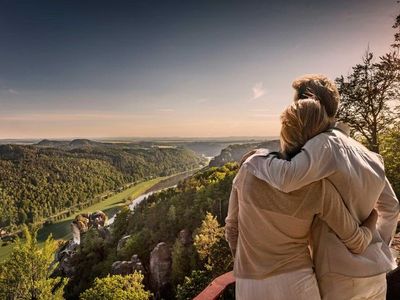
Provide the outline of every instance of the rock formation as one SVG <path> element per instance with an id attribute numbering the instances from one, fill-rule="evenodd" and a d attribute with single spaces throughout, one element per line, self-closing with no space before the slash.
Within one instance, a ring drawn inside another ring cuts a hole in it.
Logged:
<path id="1" fill-rule="evenodd" d="M 139 272 L 139 270 L 142 274 L 146 274 L 143 266 L 140 260 L 137 255 L 133 255 L 130 261 L 117 261 L 112 264 L 111 269 L 111 274 L 116 275 L 126 275 L 134 273 L 135 271 Z"/>
<path id="2" fill-rule="evenodd" d="M 87 232 L 91 228 L 96 228 L 100 234 L 101 238 L 105 240 L 110 237 L 110 233 L 108 229 L 104 227 L 107 220 L 107 216 L 101 211 L 96 212 L 91 214 L 80 214 L 75 217 L 71 224 L 71 228 L 73 239 L 64 244 L 60 247 L 56 253 L 54 263 L 59 263 L 52 275 L 57 276 L 61 276 L 72 277 L 75 272 L 75 265 L 74 258 L 76 254 L 78 248 L 81 242 L 81 236 Z"/>
<path id="3" fill-rule="evenodd" d="M 124 236 L 118 241 L 117 248 L 117 254 L 121 251 L 122 247 L 123 249 L 127 242 L 127 240 L 132 236 L 130 235 L 126 235 Z"/>
<path id="4" fill-rule="evenodd" d="M 72 240 L 70 240 L 62 246 L 61 247 L 56 254 L 55 258 L 55 262 L 59 263 L 57 267 L 53 272 L 53 276 L 61 276 L 72 277 L 75 273 L 76 268 L 75 267 L 74 261 L 74 257 L 76 254 L 77 249 L 78 245 Z"/>
<path id="5" fill-rule="evenodd" d="M 171 274 L 172 260 L 171 252 L 169 247 L 166 243 L 162 242 L 157 244 L 153 250 L 150 255 L 150 282 L 153 291 L 155 291 L 155 299 L 167 298 L 170 291 L 171 286 L 170 281 Z"/>
<path id="6" fill-rule="evenodd" d="M 209 164 L 210 167 L 219 167 L 229 162 L 240 162 L 243 155 L 250 151 L 254 149 L 261 148 L 266 148 L 272 151 L 279 151 L 280 147 L 280 143 L 279 140 L 271 140 L 264 142 L 260 143 L 256 143 L 236 144 L 230 145 L 222 150 L 220 154 L 212 159 Z"/>
<path id="7" fill-rule="evenodd" d="M 71 224 L 71 229 L 73 236 L 73 240 L 76 244 L 80 244 L 80 240 L 81 234 L 86 233 L 89 228 L 94 227 L 98 229 L 103 228 L 106 223 L 107 219 L 107 217 L 104 212 L 100 211 L 96 211 L 96 212 L 89 214 L 85 213 L 77 215 L 74 220 Z"/>

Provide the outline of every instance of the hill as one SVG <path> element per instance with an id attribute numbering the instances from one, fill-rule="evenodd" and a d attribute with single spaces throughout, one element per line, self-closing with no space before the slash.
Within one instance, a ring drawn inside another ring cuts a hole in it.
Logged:
<path id="1" fill-rule="evenodd" d="M 95 142 L 88 140 L 75 140 L 70 142 L 59 142 L 43 141 L 36 145 L 0 145 L 0 227 L 5 227 L 9 230 L 14 230 L 19 224 L 40 222 L 52 216 L 63 216 L 88 205 L 101 201 L 102 197 L 111 191 L 120 189 L 126 185 L 155 177 L 168 175 L 196 168 L 205 161 L 192 151 L 181 147 L 169 148 L 152 147 L 144 148 L 128 144 L 112 144 Z"/>
<path id="2" fill-rule="evenodd" d="M 221 150 L 221 153 L 217 156 L 210 160 L 209 166 L 212 167 L 222 166 L 229 162 L 239 162 L 244 154 L 254 149 L 261 148 L 266 148 L 272 151 L 279 151 L 280 147 L 280 143 L 279 140 L 273 140 L 269 141 L 265 141 L 263 142 L 251 143 L 233 144 Z"/>

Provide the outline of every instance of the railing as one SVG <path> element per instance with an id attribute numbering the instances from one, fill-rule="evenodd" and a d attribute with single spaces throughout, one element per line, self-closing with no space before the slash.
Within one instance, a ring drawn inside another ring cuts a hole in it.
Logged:
<path id="1" fill-rule="evenodd" d="M 216 300 L 224 291 L 227 287 L 235 282 L 235 277 L 233 276 L 233 272 L 231 271 L 220 276 L 215 279 L 198 295 L 193 299 L 196 300 Z"/>

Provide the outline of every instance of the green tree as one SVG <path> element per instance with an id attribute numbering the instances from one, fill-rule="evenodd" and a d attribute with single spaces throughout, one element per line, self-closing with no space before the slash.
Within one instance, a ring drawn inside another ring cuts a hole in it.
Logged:
<path id="1" fill-rule="evenodd" d="M 188 300 L 192 299 L 208 286 L 212 279 L 212 273 L 208 270 L 194 270 L 189 277 L 185 277 L 183 285 L 178 285 L 177 290 L 176 298 L 179 300 Z"/>
<path id="2" fill-rule="evenodd" d="M 108 276 L 104 278 L 96 278 L 92 287 L 83 292 L 80 296 L 80 300 L 141 300 L 150 299 L 151 293 L 145 290 L 142 283 L 144 276 L 140 273 L 134 272 L 136 273 L 125 276 L 118 275 Z"/>
<path id="3" fill-rule="evenodd" d="M 388 128 L 381 136 L 380 152 L 384 159 L 385 163 L 385 168 L 387 177 L 391 183 L 394 190 L 398 198 L 400 198 L 400 143 L 400 124 L 398 123 L 391 128 Z"/>
<path id="4" fill-rule="evenodd" d="M 396 31 L 394 35 L 394 41 L 389 52 L 375 60 L 372 53 L 368 50 L 366 52 L 361 63 L 352 68 L 352 72 L 346 77 L 342 76 L 336 79 L 336 81 L 342 99 L 338 115 L 339 120 L 343 121 L 349 124 L 352 131 L 352 135 L 359 138 L 372 151 L 379 152 L 381 139 L 384 135 L 384 131 L 392 126 L 392 122 L 400 117 L 400 52 L 400 13 L 396 18 L 393 27 Z"/>
<path id="5" fill-rule="evenodd" d="M 178 237 L 174 244 L 172 251 L 172 279 L 174 286 L 182 282 L 185 277 L 189 275 L 191 271 L 195 269 L 197 265 L 197 259 L 198 261 L 196 250 L 192 244 L 184 246 Z"/>
<path id="6" fill-rule="evenodd" d="M 0 298 L 3 299 L 62 299 L 63 289 L 66 283 L 66 279 L 56 278 L 48 278 L 56 266 L 53 264 L 54 258 L 54 254 L 57 248 L 57 244 L 50 236 L 41 248 L 36 240 L 37 232 L 35 229 L 31 233 L 26 226 L 23 228 L 24 240 L 17 239 L 15 246 L 9 258 L 4 263 L 0 265 Z"/>
<path id="7" fill-rule="evenodd" d="M 213 246 L 221 240 L 224 234 L 224 230 L 219 224 L 216 218 L 211 213 L 207 212 L 207 213 L 198 232 L 195 236 L 194 240 L 194 244 L 201 260 L 206 261 L 207 264 L 210 265 L 212 264 L 211 259 L 211 251 Z"/>
<path id="8" fill-rule="evenodd" d="M 177 287 L 177 299 L 191 299 L 201 292 L 213 279 L 228 271 L 232 268 L 233 261 L 229 247 L 227 243 L 223 238 L 224 233 L 223 229 L 219 224 L 216 218 L 211 213 L 207 213 L 196 235 L 194 244 L 201 259 L 205 262 L 203 270 L 194 270 L 189 277 L 186 276 L 183 283 Z"/>
<path id="9" fill-rule="evenodd" d="M 399 58 L 396 52 L 390 53 L 380 57 L 378 62 L 375 62 L 373 54 L 367 50 L 362 62 L 353 67 L 351 72 L 347 77 L 342 76 L 336 79 L 336 81 L 341 98 L 341 104 L 338 113 L 338 119 L 348 124 L 352 131 L 352 135 L 364 142 L 369 149 L 375 152 L 379 153 L 380 135 L 386 127 L 390 125 L 397 115 L 393 113 L 393 108 L 399 100 L 400 92 L 399 82 L 400 72 L 398 65 Z"/>

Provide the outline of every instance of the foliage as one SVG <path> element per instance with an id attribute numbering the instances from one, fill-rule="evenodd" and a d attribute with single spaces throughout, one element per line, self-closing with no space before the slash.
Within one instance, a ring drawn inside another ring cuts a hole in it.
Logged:
<path id="1" fill-rule="evenodd" d="M 211 262 L 210 260 L 211 256 L 211 250 L 213 246 L 221 240 L 224 235 L 224 230 L 220 226 L 217 220 L 211 213 L 207 212 L 205 218 L 202 222 L 202 224 L 197 233 L 194 239 L 194 244 L 201 260 L 207 260 L 208 266 Z"/>
<path id="2" fill-rule="evenodd" d="M 54 253 L 57 248 L 57 244 L 50 236 L 41 248 L 36 240 L 37 230 L 30 232 L 26 226 L 23 230 L 25 240 L 17 239 L 15 246 L 10 256 L 0 267 L 0 299 L 62 299 L 63 289 L 66 283 L 66 279 L 56 278 L 49 278 L 56 265 L 53 264 L 54 258 Z"/>
<path id="3" fill-rule="evenodd" d="M 144 286 L 142 283 L 143 275 L 136 272 L 130 275 L 124 276 L 118 275 L 108 276 L 104 278 L 96 278 L 92 287 L 83 292 L 80 296 L 80 300 L 142 300 L 149 299 L 152 293 L 145 291 Z"/>
<path id="4" fill-rule="evenodd" d="M 232 269 L 233 263 L 233 259 L 227 242 L 223 238 L 223 228 L 220 227 L 216 218 L 209 213 L 207 213 L 203 221 L 198 233 L 195 237 L 195 246 L 200 256 L 205 263 L 203 269 L 192 271 L 192 272 L 190 277 L 185 277 L 183 284 L 177 286 L 177 299 L 191 299 L 204 289 L 213 279 Z"/>
<path id="5" fill-rule="evenodd" d="M 110 269 L 113 261 L 120 260 L 130 260 L 133 254 L 137 254 L 145 269 L 149 269 L 150 253 L 159 242 L 165 242 L 173 248 L 173 276 L 175 284 L 182 282 L 184 276 L 188 275 L 194 270 L 199 268 L 204 269 L 204 265 L 200 264 L 197 254 L 193 246 L 188 246 L 184 249 L 180 246 L 175 246 L 179 232 L 184 228 L 194 233 L 201 225 L 208 211 L 216 216 L 219 224 L 223 223 L 227 213 L 228 203 L 232 181 L 237 172 L 238 164 L 228 164 L 219 168 L 211 168 L 201 171 L 179 183 L 176 187 L 161 191 L 150 196 L 136 207 L 132 214 L 127 208 L 117 215 L 111 230 L 112 238 L 105 241 L 96 240 L 100 237 L 90 231 L 82 238 L 81 249 L 76 256 L 77 274 L 67 287 L 67 295 L 74 298 L 90 286 L 97 277 L 104 277 Z M 125 246 L 117 253 L 116 249 L 119 239 L 128 234 L 132 236 L 126 242 Z M 229 250 L 222 255 L 228 259 L 232 259 Z M 221 275 L 208 270 L 209 276 Z M 217 268 L 215 268 L 216 272 L 223 272 Z M 227 266 L 224 262 L 222 265 Z"/>
<path id="6" fill-rule="evenodd" d="M 102 235 L 100 230 L 91 227 L 81 238 L 81 243 L 77 253 L 73 257 L 77 275 L 71 278 L 65 289 L 66 298 L 76 298 L 80 293 L 88 288 L 92 284 L 96 277 L 105 277 L 109 272 L 113 259 L 115 259 L 115 255 L 110 255 L 110 251 L 109 246 Z"/>
<path id="7" fill-rule="evenodd" d="M 205 288 L 206 288 L 212 279 L 212 273 L 208 270 L 193 270 L 190 277 L 185 277 L 183 285 L 178 285 L 177 290 L 176 298 L 179 300 L 188 300 L 193 299 L 193 297 L 197 295 Z"/>
<path id="8" fill-rule="evenodd" d="M 396 123 L 392 128 L 388 128 L 381 136 L 380 153 L 383 157 L 385 162 L 385 168 L 386 174 L 398 198 L 400 198 L 400 143 L 400 124 Z"/>
<path id="9" fill-rule="evenodd" d="M 400 47 L 400 14 L 396 16 L 395 23 L 392 27 L 397 30 L 394 36 L 394 42 L 391 46 L 395 49 L 399 49 Z"/>
<path id="10" fill-rule="evenodd" d="M 22 224 L 41 222 L 51 217 L 50 222 L 100 201 L 111 193 L 120 189 L 130 183 L 156 176 L 163 176 L 190 169 L 196 168 L 202 160 L 191 151 L 181 148 L 164 148 L 152 147 L 145 149 L 123 144 L 106 144 L 96 143 L 95 145 L 78 148 L 63 147 L 53 148 L 38 146 L 6 145 L 0 145 L 0 167 L 2 171 L 0 175 L 0 227 L 8 227 L 9 231 Z"/>
<path id="11" fill-rule="evenodd" d="M 352 68 L 352 72 L 346 78 L 342 76 L 336 79 L 339 91 L 341 95 L 341 105 L 338 114 L 338 119 L 348 124 L 352 130 L 352 134 L 366 143 L 366 145 L 371 151 L 379 152 L 379 136 L 383 131 L 396 117 L 391 108 L 399 99 L 400 93 L 399 78 L 400 80 L 399 58 L 396 52 L 390 53 L 380 57 L 378 62 L 374 62 L 373 55 L 371 52 L 367 51 L 361 64 L 358 64 Z"/>
<path id="12" fill-rule="evenodd" d="M 182 283 L 185 277 L 189 275 L 191 271 L 197 269 L 198 265 L 198 257 L 196 250 L 192 244 L 188 245 L 183 245 L 179 238 L 177 238 L 174 244 L 172 251 L 172 282 L 175 287 L 178 283 Z"/>

